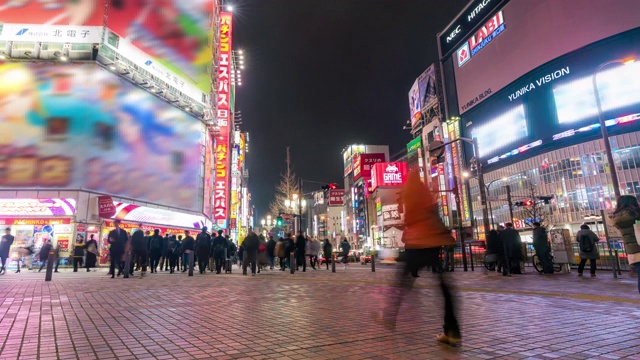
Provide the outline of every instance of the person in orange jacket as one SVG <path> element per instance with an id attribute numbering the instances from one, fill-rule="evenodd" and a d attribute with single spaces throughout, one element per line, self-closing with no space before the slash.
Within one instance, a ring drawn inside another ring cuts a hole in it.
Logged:
<path id="1" fill-rule="evenodd" d="M 401 237 L 406 247 L 403 257 L 404 264 L 402 270 L 398 273 L 395 296 L 389 297 L 389 301 L 383 311 L 374 314 L 375 321 L 383 325 L 390 330 L 395 330 L 398 312 L 404 298 L 411 289 L 415 281 L 415 277 L 410 276 L 425 267 L 430 268 L 439 262 L 439 255 L 441 247 L 455 244 L 449 229 L 443 223 L 439 215 L 437 204 L 432 194 L 422 181 L 417 171 L 411 171 L 401 194 L 404 210 L 404 222 L 405 228 Z M 461 333 L 455 313 L 454 300 L 444 275 L 441 271 L 438 276 L 445 306 L 444 331 L 435 338 L 440 342 L 455 346 L 461 342 Z"/>

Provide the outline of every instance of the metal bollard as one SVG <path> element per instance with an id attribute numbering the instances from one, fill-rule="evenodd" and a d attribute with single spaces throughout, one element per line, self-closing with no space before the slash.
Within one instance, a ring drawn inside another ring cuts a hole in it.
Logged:
<path id="1" fill-rule="evenodd" d="M 373 272 L 377 271 L 375 269 L 375 254 L 372 254 L 371 257 L 371 271 Z"/>
<path id="2" fill-rule="evenodd" d="M 128 278 L 130 277 L 131 267 L 131 255 L 130 251 L 125 253 L 125 257 L 124 274 L 124 278 Z"/>
<path id="3" fill-rule="evenodd" d="M 57 262 L 57 256 L 56 256 L 54 251 L 50 251 L 48 256 L 46 270 L 45 281 L 50 281 L 52 280 L 53 266 L 54 262 Z"/>
<path id="4" fill-rule="evenodd" d="M 335 273 L 336 271 L 335 263 L 336 261 L 336 256 L 334 255 L 331 262 L 332 269 L 332 273 Z"/>
<path id="5" fill-rule="evenodd" d="M 289 261 L 290 269 L 290 273 L 293 274 L 295 273 L 295 257 L 294 252 L 291 252 L 290 255 L 290 263 Z"/>
<path id="6" fill-rule="evenodd" d="M 188 254 L 189 258 L 189 267 L 188 276 L 193 276 L 194 268 L 194 253 L 191 249 Z"/>
<path id="7" fill-rule="evenodd" d="M 470 262 L 471 270 L 473 273 L 474 269 L 474 265 L 473 254 L 472 248 L 470 243 L 469 245 L 469 250 Z"/>

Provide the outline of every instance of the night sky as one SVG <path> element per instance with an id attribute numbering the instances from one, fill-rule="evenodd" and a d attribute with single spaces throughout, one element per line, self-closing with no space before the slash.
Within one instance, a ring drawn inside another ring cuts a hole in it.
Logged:
<path id="1" fill-rule="evenodd" d="M 415 79 L 432 63 L 438 61 L 436 36 L 466 4 L 468 0 L 232 0 L 226 0 L 226 4 L 233 4 L 235 13 L 234 48 L 244 50 L 246 68 L 243 73 L 243 86 L 238 89 L 236 109 L 242 112 L 242 129 L 250 132 L 250 148 L 247 158 L 250 175 L 250 189 L 257 213 L 256 221 L 265 216 L 280 174 L 285 167 L 285 146 L 290 146 L 295 173 L 304 179 L 343 184 L 343 168 L 341 150 L 348 144 L 357 143 L 389 145 L 391 155 L 401 151 L 411 137 L 409 131 L 401 129 L 409 117 L 408 92 Z M 305 185 L 305 192 L 320 189 L 320 185 Z"/>

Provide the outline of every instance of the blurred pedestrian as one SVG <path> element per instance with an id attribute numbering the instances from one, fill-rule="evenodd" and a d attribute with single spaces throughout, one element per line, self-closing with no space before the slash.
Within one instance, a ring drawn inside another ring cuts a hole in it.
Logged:
<path id="1" fill-rule="evenodd" d="M 207 228 L 206 226 L 202 228 L 202 230 L 197 236 L 195 242 L 195 250 L 198 262 L 200 274 L 205 274 L 207 266 L 209 261 L 209 257 L 211 250 L 211 237 L 207 232 Z"/>
<path id="2" fill-rule="evenodd" d="M 597 244 L 599 241 L 599 237 L 592 231 L 590 229 L 588 225 L 584 224 L 580 226 L 580 229 L 576 235 L 576 240 L 579 245 L 579 255 L 581 260 L 578 267 L 578 276 L 583 276 L 583 271 L 588 259 L 590 262 L 590 273 L 591 277 L 596 277 L 596 260 L 600 258 L 598 249 L 597 248 Z"/>
<path id="3" fill-rule="evenodd" d="M 73 254 L 73 272 L 78 272 L 78 267 L 83 267 L 83 259 L 85 255 L 85 251 L 84 236 L 81 234 L 77 234 L 76 241 L 74 245 Z"/>
<path id="4" fill-rule="evenodd" d="M 257 272 L 260 273 L 262 269 L 266 267 L 268 263 L 267 250 L 267 242 L 266 238 L 262 233 L 259 237 L 259 245 L 258 252 L 257 265 L 258 269 Z"/>
<path id="5" fill-rule="evenodd" d="M 170 274 L 175 273 L 176 266 L 178 265 L 178 261 L 181 256 L 182 252 L 181 247 L 181 243 L 175 235 L 172 235 L 169 240 L 168 246 L 169 268 Z"/>
<path id="6" fill-rule="evenodd" d="M 97 241 L 94 238 L 94 234 L 91 234 L 89 240 L 85 244 L 86 255 L 85 258 L 85 264 L 86 272 L 90 272 L 91 268 L 95 268 L 97 264 L 97 260 L 99 256 L 98 245 Z"/>
<path id="7" fill-rule="evenodd" d="M 223 235 L 223 230 L 218 230 L 218 235 L 213 239 L 212 246 L 212 251 L 213 259 L 215 264 L 215 268 L 216 274 L 220 274 L 223 266 L 224 266 L 226 260 L 225 257 L 225 250 L 229 250 L 227 248 L 228 244 L 226 239 Z"/>
<path id="8" fill-rule="evenodd" d="M 374 314 L 374 319 L 388 329 L 394 330 L 396 326 L 397 316 L 403 300 L 411 289 L 415 281 L 411 274 L 421 268 L 426 267 L 430 268 L 438 262 L 441 246 L 455 244 L 451 234 L 440 218 L 437 204 L 428 188 L 423 184 L 417 171 L 411 171 L 401 194 L 404 207 L 404 228 L 403 240 L 405 244 L 404 261 L 404 267 L 397 275 L 397 285 L 394 289 L 395 296 L 389 297 L 387 305 L 383 311 Z M 454 300 L 443 272 L 439 272 L 440 288 L 444 301 L 444 332 L 438 335 L 436 339 L 440 342 L 451 345 L 457 345 L 462 340 L 459 325 L 455 315 Z"/>
<path id="9" fill-rule="evenodd" d="M 47 261 L 52 261 L 55 259 L 50 258 L 49 254 L 53 249 L 53 247 L 50 239 L 47 239 L 44 243 L 40 249 L 39 254 L 39 259 L 41 263 L 41 265 L 38 271 L 39 272 L 43 271 L 42 270 L 46 265 Z"/>
<path id="10" fill-rule="evenodd" d="M 274 270 L 274 262 L 276 250 L 276 242 L 271 234 L 269 237 L 269 239 L 267 242 L 267 256 L 270 269 L 270 270 Z"/>
<path id="11" fill-rule="evenodd" d="M 144 233 L 142 229 L 142 224 L 140 224 L 138 229 L 133 233 L 131 240 L 131 251 L 132 261 L 131 259 L 132 267 L 134 260 L 138 265 L 140 270 L 140 274 L 139 278 L 142 279 L 146 275 L 147 267 L 148 252 L 147 241 Z"/>
<path id="12" fill-rule="evenodd" d="M 0 271 L 0 275 L 5 274 L 7 265 L 7 260 L 9 257 L 10 250 L 15 238 L 11 234 L 11 230 L 8 226 L 5 230 L 5 233 L 0 240 L 0 260 L 1 264 Z"/>
<path id="13" fill-rule="evenodd" d="M 333 248 L 331 243 L 328 238 L 324 240 L 323 249 L 323 254 L 325 259 L 326 269 L 327 270 L 329 270 L 329 263 L 334 260 L 333 259 Z"/>
<path id="14" fill-rule="evenodd" d="M 538 222 L 533 222 L 533 244 L 534 248 L 542 266 L 543 270 L 543 274 L 547 274 L 550 275 L 554 273 L 553 267 L 553 263 L 551 255 L 551 250 L 546 229 Z"/>
<path id="15" fill-rule="evenodd" d="M 340 246 L 341 250 L 340 256 L 342 256 L 342 260 L 341 260 L 344 265 L 344 270 L 346 270 L 349 263 L 349 254 L 351 247 L 347 240 L 346 239 L 342 239 Z"/>
<path id="16" fill-rule="evenodd" d="M 503 276 L 511 277 L 511 274 L 522 274 L 520 267 L 520 262 L 522 259 L 522 243 L 520 235 L 513 227 L 512 223 L 508 222 L 505 229 L 500 232 L 500 239 L 502 240 L 504 248 L 504 257 Z"/>
<path id="17" fill-rule="evenodd" d="M 491 271 L 496 270 L 499 272 L 501 271 L 504 254 L 504 246 L 500 238 L 498 231 L 492 229 L 489 233 L 487 240 L 486 247 L 486 251 L 485 262 L 490 263 L 489 268 Z"/>
<path id="18" fill-rule="evenodd" d="M 247 268 L 250 264 L 251 268 L 252 276 L 256 275 L 257 258 L 260 242 L 257 234 L 256 234 L 251 227 L 248 234 L 242 242 L 242 246 L 244 250 L 242 267 L 243 275 L 247 275 Z"/>
<path id="19" fill-rule="evenodd" d="M 191 266 L 190 261 L 190 255 L 195 249 L 195 241 L 188 230 L 185 230 L 185 237 L 182 243 L 183 257 L 182 255 L 183 268 L 182 272 L 186 272 L 189 267 Z"/>
<path id="20" fill-rule="evenodd" d="M 160 234 L 160 229 L 154 229 L 154 233 L 151 237 L 149 243 L 149 256 L 151 260 L 150 269 L 150 273 L 157 273 L 157 269 L 159 264 L 160 257 L 162 256 L 163 238 Z"/>
<path id="21" fill-rule="evenodd" d="M 285 240 L 285 262 L 286 266 L 290 268 L 294 264 L 291 264 L 291 254 L 294 253 L 295 249 L 294 235 L 292 233 L 288 233 L 290 234 L 287 234 L 287 238 Z"/>
<path id="22" fill-rule="evenodd" d="M 114 223 L 115 229 L 110 232 L 108 236 L 108 241 L 110 245 L 110 269 L 109 273 L 113 279 L 116 275 L 116 269 L 117 271 L 117 276 L 121 276 L 122 272 L 121 260 L 125 250 L 125 247 L 128 241 L 128 235 L 124 230 L 120 228 L 121 221 L 117 219 Z"/>
<path id="23" fill-rule="evenodd" d="M 160 266 L 159 266 L 161 271 L 168 271 L 169 269 L 169 248 L 168 250 L 169 245 L 169 241 L 170 237 L 169 233 L 166 233 L 162 241 L 162 243 L 161 258 L 159 262 Z"/>
<path id="24" fill-rule="evenodd" d="M 634 225 L 640 218 L 640 206 L 636 197 L 628 195 L 623 195 L 618 198 L 616 208 L 611 216 L 615 227 L 620 230 L 623 239 L 625 250 L 628 256 L 628 262 L 635 268 L 638 280 L 638 290 L 640 293 L 640 245 L 634 231 Z"/>
<path id="25" fill-rule="evenodd" d="M 285 247 L 285 240 L 282 238 L 280 238 L 275 247 L 275 255 L 279 260 L 280 269 L 281 271 L 285 271 L 285 260 L 286 256 Z"/>
<path id="26" fill-rule="evenodd" d="M 304 270 L 301 271 L 306 272 L 306 259 L 305 257 L 307 240 L 304 235 L 302 231 L 299 231 L 296 240 L 295 245 L 296 251 L 295 249 L 296 257 L 296 269 L 297 271 L 301 265 Z"/>

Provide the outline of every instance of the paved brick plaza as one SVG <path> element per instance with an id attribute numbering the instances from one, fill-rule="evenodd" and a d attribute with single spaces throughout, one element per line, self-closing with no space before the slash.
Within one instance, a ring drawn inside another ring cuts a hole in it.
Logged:
<path id="1" fill-rule="evenodd" d="M 412 296 L 407 299 L 400 312 L 400 322 L 394 333 L 372 322 L 370 313 L 381 308 L 395 271 L 383 267 L 375 273 L 355 268 L 335 273 L 309 270 L 305 273 L 266 272 L 255 277 L 241 277 L 235 267 L 233 275 L 153 274 L 144 279 L 109 279 L 104 271 L 54 274 L 53 282 L 44 283 L 44 272 L 0 275 L 0 359 L 271 359 L 567 359 L 640 359 L 640 299 L 633 279 L 627 274 L 614 281 L 610 272 L 601 272 L 597 278 L 579 278 L 574 274 L 547 277 L 531 273 L 510 278 L 480 272 L 451 274 L 456 286 L 464 343 L 458 349 L 436 344 L 433 338 L 442 325 L 440 302 L 431 300 L 435 289 L 428 273 L 423 273 Z"/>

